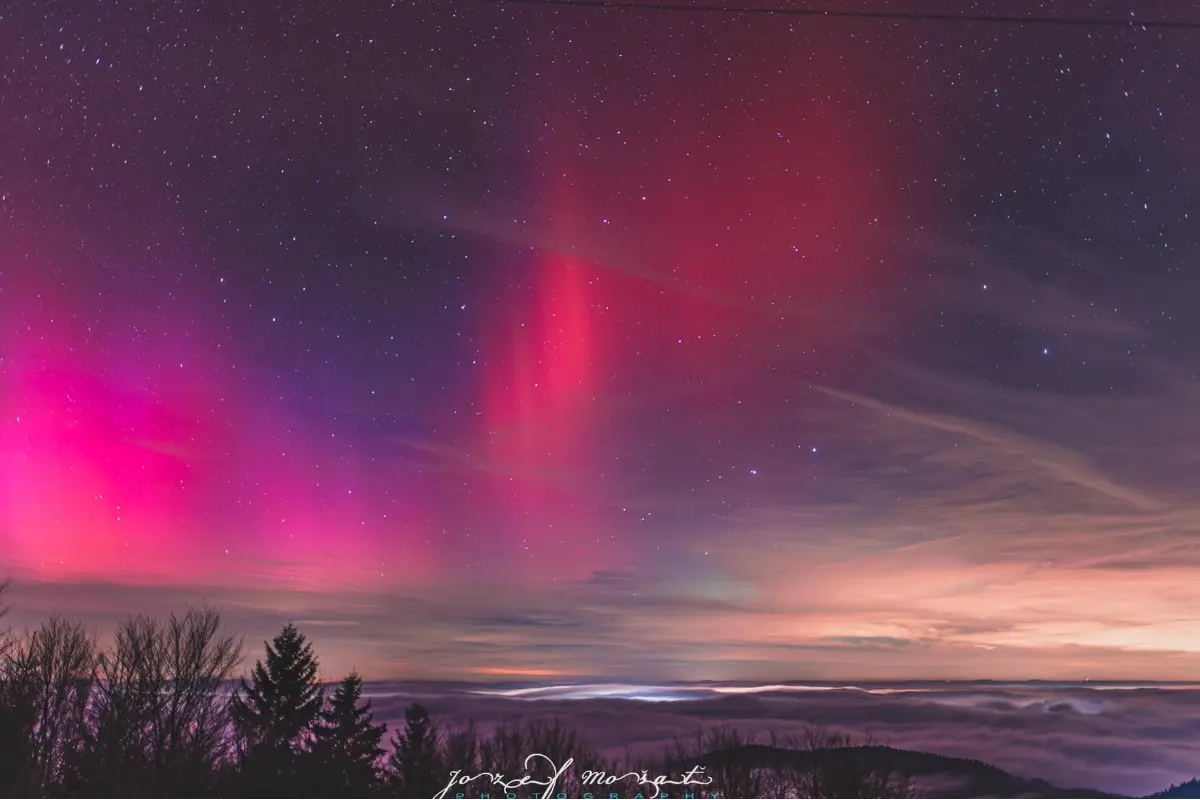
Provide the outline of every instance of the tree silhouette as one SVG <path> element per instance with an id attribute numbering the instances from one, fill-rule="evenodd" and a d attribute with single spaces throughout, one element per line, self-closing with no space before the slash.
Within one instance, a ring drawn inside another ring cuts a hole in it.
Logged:
<path id="1" fill-rule="evenodd" d="M 0 631 L 0 796 L 19 797 L 31 793 L 32 761 L 32 738 L 36 717 L 32 687 L 19 670 L 17 644 L 6 629 Z M 0 584 L 0 618 L 9 610 L 3 599 L 8 587 L 7 581 Z"/>
<path id="2" fill-rule="evenodd" d="M 405 709 L 405 726 L 395 734 L 385 772 L 381 766 L 386 725 L 376 723 L 359 674 L 346 676 L 327 699 L 317 681 L 318 663 L 308 640 L 291 624 L 265 646 L 266 654 L 231 696 L 224 689 L 240 658 L 240 646 L 220 633 L 219 615 L 202 607 L 160 622 L 139 615 L 119 624 L 113 645 L 99 655 L 83 626 L 54 615 L 35 631 L 12 636 L 0 628 L 0 796 L 253 797 L 371 797 L 387 792 L 398 797 L 431 797 L 445 788 L 453 769 L 465 775 L 550 776 L 547 764 L 526 760 L 537 752 L 558 766 L 574 760 L 555 788 L 573 798 L 599 787 L 633 796 L 647 789 L 643 773 L 679 775 L 702 765 L 708 784 L 684 790 L 729 797 L 902 798 L 917 796 L 911 755 L 817 727 L 779 743 L 761 744 L 733 729 L 701 730 L 691 748 L 679 742 L 659 760 L 627 751 L 624 766 L 605 759 L 579 733 L 557 720 L 504 721 L 483 736 L 473 723 L 444 730 L 419 703 Z M 453 794 L 470 797 L 495 796 L 503 788 L 483 779 L 453 788 Z M 0 602 L 7 587 L 0 582 Z"/>
<path id="3" fill-rule="evenodd" d="M 25 753 L 17 758 L 23 761 L 23 786 L 8 786 L 16 796 L 45 796 L 59 790 L 63 777 L 63 769 L 72 751 L 82 739 L 84 717 L 95 676 L 95 642 L 79 622 L 71 622 L 56 614 L 52 616 L 38 629 L 14 642 L 6 659 L 5 681 L 15 698 L 18 728 L 25 733 Z"/>
<path id="4" fill-rule="evenodd" d="M 863 744 L 857 745 L 849 734 L 832 731 L 821 726 L 807 728 L 799 748 L 818 757 L 813 760 L 810 767 L 796 775 L 795 788 L 801 796 L 811 798 L 910 798 L 915 796 L 916 786 L 912 777 L 894 768 L 869 735 Z"/>
<path id="5" fill-rule="evenodd" d="M 318 662 L 307 639 L 291 624 L 287 624 L 271 643 L 265 643 L 266 663 L 258 660 L 251 674 L 251 681 L 241 680 L 240 689 L 231 700 L 231 709 L 241 753 L 241 782 L 243 791 L 264 796 L 295 796 L 313 790 L 303 779 L 305 757 L 311 748 L 314 724 L 323 704 L 323 691 L 317 682 Z"/>
<path id="6" fill-rule="evenodd" d="M 698 729 L 692 746 L 676 739 L 671 757 L 677 768 L 685 769 L 701 758 L 705 759 L 706 777 L 712 780 L 712 784 L 704 788 L 719 792 L 722 797 L 761 797 L 768 774 L 750 762 L 743 755 L 746 749 L 755 744 L 753 735 L 747 735 L 734 728 L 722 725 L 708 730 Z M 715 759 L 708 758 L 713 753 L 726 756 Z"/>
<path id="7" fill-rule="evenodd" d="M 210 792 L 219 768 L 233 756 L 228 746 L 229 701 L 220 690 L 240 660 L 240 649 L 232 637 L 219 636 L 220 618 L 215 611 L 202 607 L 189 609 L 181 618 L 172 613 L 164 624 L 142 616 L 125 620 L 118 625 L 113 647 L 99 657 L 99 677 L 89 707 L 82 740 L 68 761 L 67 789 L 81 795 L 164 796 L 196 796 Z"/>
<path id="8" fill-rule="evenodd" d="M 423 706 L 415 703 L 405 711 L 405 727 L 403 732 L 397 732 L 393 741 L 393 751 L 389 759 L 393 793 L 398 797 L 431 797 L 445 787 L 449 777 L 440 755 L 440 737 L 437 725 Z"/>
<path id="9" fill-rule="evenodd" d="M 380 784 L 380 761 L 384 753 L 381 743 L 386 731 L 386 725 L 374 723 L 369 701 L 362 701 L 363 681 L 357 673 L 352 673 L 342 681 L 321 713 L 315 727 L 314 763 L 321 796 L 342 797 L 361 797 L 375 794 Z"/>

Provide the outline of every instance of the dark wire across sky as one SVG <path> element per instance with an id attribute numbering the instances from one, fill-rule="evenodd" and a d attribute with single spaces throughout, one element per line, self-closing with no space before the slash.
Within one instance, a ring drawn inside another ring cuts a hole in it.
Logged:
<path id="1" fill-rule="evenodd" d="M 1098 27 L 1127 29 L 1193 31 L 1200 30 L 1200 21 L 1156 19 L 1138 19 L 1131 11 L 1129 19 L 1114 19 L 1025 15 L 1003 15 L 907 12 L 902 11 L 837 10 L 720 4 L 696 4 L 649 2 L 634 0 L 484 0 L 494 4 L 507 4 L 553 6 L 573 6 L 592 9 L 611 9 L 779 16 L 876 20 L 903 22 L 930 22 L 1060 26 L 1065 27 Z"/>

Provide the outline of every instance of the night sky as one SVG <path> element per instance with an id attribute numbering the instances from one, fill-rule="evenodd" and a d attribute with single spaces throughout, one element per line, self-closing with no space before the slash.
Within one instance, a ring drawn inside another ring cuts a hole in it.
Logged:
<path id="1" fill-rule="evenodd" d="M 453 0 L 387 4 L 66 0 L 0 10 L 0 574 L 14 578 L 14 620 L 32 623 L 55 608 L 106 629 L 118 616 L 209 601 L 252 646 L 290 619 L 312 634 L 330 677 L 356 666 L 369 678 L 603 677 L 744 680 L 907 678 L 1194 679 L 1200 666 L 1200 411 L 1198 291 L 1200 32 L 908 22 L 532 6 Z M 1062 13 L 1061 4 L 905 2 L 903 10 Z M 1123 18 L 1121 4 L 1070 3 L 1071 14 Z M 1139 16 L 1180 13 L 1182 4 L 1138 3 Z"/>

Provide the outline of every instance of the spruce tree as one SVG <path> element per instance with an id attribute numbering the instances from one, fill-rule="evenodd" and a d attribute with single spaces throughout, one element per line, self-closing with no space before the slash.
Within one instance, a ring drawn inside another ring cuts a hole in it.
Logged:
<path id="1" fill-rule="evenodd" d="M 394 793 L 399 797 L 431 797 L 445 787 L 449 777 L 440 757 L 439 746 L 439 733 L 436 725 L 424 707 L 415 703 L 405 711 L 406 724 L 403 733 L 397 732 L 393 740 L 393 751 L 389 759 L 389 764 Z"/>
<path id="2" fill-rule="evenodd" d="M 323 703 L 323 692 L 317 681 L 318 663 L 308 639 L 289 623 L 266 647 L 266 663 L 257 661 L 249 683 L 243 677 L 240 689 L 231 702 L 231 711 L 242 748 L 242 774 L 246 792 L 263 796 L 294 796 L 302 793 L 304 759 L 312 745 L 313 727 Z"/>
<path id="3" fill-rule="evenodd" d="M 379 782 L 379 760 L 385 754 L 380 744 L 387 728 L 382 724 L 374 724 L 369 700 L 362 702 L 363 679 L 355 673 L 351 673 L 339 685 L 328 704 L 321 712 L 315 728 L 315 780 L 320 786 L 322 796 L 341 797 L 361 797 L 374 794 Z"/>

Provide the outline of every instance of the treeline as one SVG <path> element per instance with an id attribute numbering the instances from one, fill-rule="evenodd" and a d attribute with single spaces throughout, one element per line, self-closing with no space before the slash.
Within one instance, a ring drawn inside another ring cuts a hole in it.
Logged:
<path id="1" fill-rule="evenodd" d="M 702 731 L 692 745 L 679 744 L 652 761 L 629 754 L 618 763 L 601 757 L 578 733 L 559 722 L 508 722 L 484 734 L 472 723 L 444 728 L 417 703 L 406 709 L 404 726 L 389 736 L 385 724 L 376 723 L 360 677 L 353 673 L 331 688 L 318 683 L 318 660 L 305 636 L 292 625 L 284 626 L 246 678 L 234 680 L 243 655 L 238 641 L 222 633 L 218 613 L 202 606 L 160 621 L 140 616 L 121 621 L 110 646 L 101 648 L 81 624 L 55 615 L 31 633 L 0 633 L 0 797 L 433 797 L 447 786 L 456 770 L 463 777 L 502 773 L 508 781 L 526 774 L 542 781 L 571 758 L 574 764 L 558 779 L 553 797 L 655 796 L 654 787 L 635 777 L 585 784 L 589 770 L 615 777 L 645 771 L 677 780 L 692 767 L 705 767 L 701 785 L 660 787 L 671 796 L 774 797 L 911 797 L 912 781 L 861 757 L 872 748 L 856 748 L 843 736 L 816 730 L 786 746 L 809 754 L 826 753 L 819 761 L 779 760 L 777 748 L 758 748 L 732 730 Z M 444 796 L 539 797 L 545 785 L 505 789 L 484 777 L 455 787 Z M 525 761 L 533 753 L 544 754 L 550 761 Z"/>

